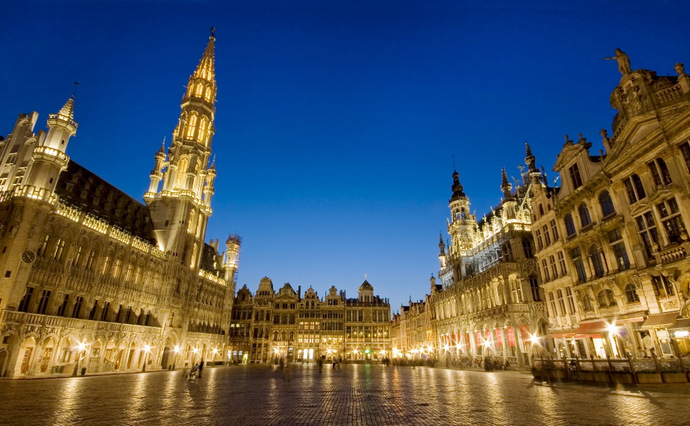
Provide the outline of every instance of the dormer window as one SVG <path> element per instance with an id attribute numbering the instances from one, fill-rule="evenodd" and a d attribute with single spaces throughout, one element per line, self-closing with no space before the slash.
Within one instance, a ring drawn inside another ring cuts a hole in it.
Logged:
<path id="1" fill-rule="evenodd" d="M 582 180 L 578 165 L 576 164 L 575 164 L 569 168 L 569 172 L 573 189 L 576 189 L 582 186 Z"/>

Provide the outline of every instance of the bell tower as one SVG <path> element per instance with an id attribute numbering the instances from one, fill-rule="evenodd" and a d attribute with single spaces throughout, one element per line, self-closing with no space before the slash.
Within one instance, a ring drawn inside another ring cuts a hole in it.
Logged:
<path id="1" fill-rule="evenodd" d="M 182 263 L 197 269 L 205 237 L 207 221 L 211 214 L 211 198 L 214 192 L 215 165 L 209 165 L 211 154 L 211 143 L 214 132 L 215 103 L 217 91 L 215 76 L 214 55 L 215 32 L 212 28 L 211 36 L 197 67 L 191 76 L 181 102 L 181 111 L 177 126 L 174 130 L 172 141 L 166 152 L 164 146 L 156 153 L 154 167 L 151 172 L 149 190 L 145 193 L 144 198 L 150 210 L 157 239 L 161 250 L 170 251 Z"/>

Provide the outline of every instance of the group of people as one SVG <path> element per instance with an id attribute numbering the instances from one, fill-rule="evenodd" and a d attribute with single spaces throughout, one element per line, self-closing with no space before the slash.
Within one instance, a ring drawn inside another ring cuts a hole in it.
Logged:
<path id="1" fill-rule="evenodd" d="M 186 374 L 186 379 L 189 380 L 194 380 L 201 377 L 204 366 L 204 361 L 202 361 L 198 363 L 195 363 L 191 370 Z"/>

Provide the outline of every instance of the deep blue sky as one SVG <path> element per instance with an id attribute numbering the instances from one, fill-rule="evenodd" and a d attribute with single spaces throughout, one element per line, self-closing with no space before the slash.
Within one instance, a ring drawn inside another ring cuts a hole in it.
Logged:
<path id="1" fill-rule="evenodd" d="M 67 152 L 73 159 L 140 200 L 147 188 L 154 154 L 176 125 L 183 88 L 203 51 L 211 26 L 217 26 L 216 67 L 219 88 L 214 146 L 219 174 L 207 238 L 224 240 L 231 231 L 243 236 L 238 282 L 255 291 L 262 276 L 269 276 L 278 289 L 285 281 L 304 289 L 313 286 L 321 295 L 333 284 L 353 297 L 366 272 L 378 295 L 391 298 L 393 309 L 428 292 L 430 273 L 437 274 L 438 232 L 445 229 L 454 155 L 464 187 L 479 217 L 500 201 L 500 166 L 515 177 L 524 158 L 524 141 L 530 141 L 539 163 L 550 171 L 568 133 L 574 139 L 580 131 L 600 148 L 600 128 L 610 129 L 613 113 L 608 100 L 620 77 L 614 61 L 601 61 L 619 47 L 629 54 L 633 66 L 672 75 L 675 62 L 690 63 L 687 2 L 657 1 L 484 2 L 450 1 L 227 1 L 223 2 L 101 1 L 0 2 L 0 94 L 0 135 L 8 135 L 19 112 L 40 112 L 38 129 L 44 127 L 47 114 L 56 112 L 72 92 L 72 81 L 79 80 L 75 118 L 81 125 Z"/>

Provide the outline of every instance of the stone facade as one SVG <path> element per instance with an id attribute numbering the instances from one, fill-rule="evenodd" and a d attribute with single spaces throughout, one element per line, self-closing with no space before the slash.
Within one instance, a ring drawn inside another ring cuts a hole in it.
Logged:
<path id="1" fill-rule="evenodd" d="M 0 266 L 4 275 L 0 287 L 0 376 L 20 376 L 115 371 L 167 368 L 200 361 L 217 362 L 226 360 L 228 328 L 234 293 L 234 279 L 240 242 L 239 237 L 228 238 L 225 253 L 220 254 L 218 241 L 205 242 L 206 223 L 211 214 L 210 204 L 216 170 L 209 162 L 215 109 L 214 41 L 212 36 L 183 97 L 179 122 L 167 153 L 163 147 L 156 155 L 145 205 L 135 200 L 75 162 L 66 154 L 68 142 L 76 133 L 74 98 L 70 98 L 58 113 L 48 115 L 48 131 L 33 132 L 39 115 L 35 112 L 20 115 L 11 134 L 0 145 Z"/>
<path id="2" fill-rule="evenodd" d="M 230 349 L 233 362 L 243 363 L 312 362 L 319 359 L 328 360 L 340 360 L 344 362 L 380 361 L 391 356 L 390 319 L 390 306 L 388 300 L 374 295 L 373 287 L 366 280 L 359 288 L 358 298 L 348 298 L 333 286 L 322 300 L 311 287 L 302 296 L 300 288 L 296 292 L 290 284 L 286 284 L 276 293 L 271 280 L 266 277 L 261 280 L 257 293 L 253 297 L 246 285 L 237 292 L 230 328 Z"/>
<path id="3" fill-rule="evenodd" d="M 543 287 L 548 301 L 551 336 L 554 340 L 556 356 L 613 357 L 687 354 L 690 350 L 689 331 L 690 244 L 687 231 L 690 191 L 690 78 L 679 63 L 675 65 L 677 76 L 657 76 L 656 72 L 643 69 L 631 70 L 628 56 L 618 49 L 616 57 L 623 76 L 610 97 L 611 106 L 617 110 L 611 137 L 605 129 L 601 131 L 603 150 L 596 155 L 590 153 L 591 144 L 581 134 L 576 142 L 567 138 L 553 170 L 559 174 L 561 187 L 551 186 L 544 177 L 533 189 L 533 218 L 537 248 Z"/>

